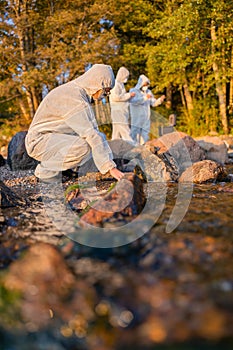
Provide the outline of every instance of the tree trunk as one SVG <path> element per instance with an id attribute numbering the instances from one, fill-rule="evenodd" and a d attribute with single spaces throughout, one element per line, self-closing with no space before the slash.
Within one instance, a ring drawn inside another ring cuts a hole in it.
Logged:
<path id="1" fill-rule="evenodd" d="M 220 115 L 223 127 L 224 134 L 228 134 L 229 130 L 227 115 L 226 102 L 226 90 L 221 82 L 220 75 L 220 70 L 215 58 L 215 44 L 217 39 L 216 32 L 216 28 L 214 23 L 212 19 L 211 28 L 212 49 L 213 58 L 213 62 L 212 65 L 214 73 L 216 86 L 216 90 L 219 102 L 219 105 Z"/>
<path id="2" fill-rule="evenodd" d="M 183 89 L 181 86 L 180 89 L 179 88 L 181 97 L 182 104 L 184 108 L 187 108 L 186 105 L 185 99 L 183 91 Z"/>
<path id="3" fill-rule="evenodd" d="M 99 103 L 98 102 L 100 101 L 96 100 L 94 101 L 95 103 L 95 113 L 97 121 L 98 122 L 100 122 L 101 124 L 99 109 Z"/>
<path id="4" fill-rule="evenodd" d="M 172 86 L 170 83 L 169 85 L 166 89 L 166 103 L 165 105 L 167 109 L 171 109 L 172 107 Z"/>
<path id="5" fill-rule="evenodd" d="M 33 87 L 31 87 L 31 93 L 33 102 L 33 106 L 34 112 L 35 114 L 35 112 L 38 108 L 39 104 L 38 98 L 36 93 L 36 89 Z"/>
<path id="6" fill-rule="evenodd" d="M 233 111 L 233 76 L 230 80 L 230 91 L 229 95 L 230 93 L 229 100 L 229 111 L 232 115 Z"/>
<path id="7" fill-rule="evenodd" d="M 27 59 L 26 58 L 27 52 L 26 45 L 29 40 L 26 36 L 25 32 L 25 28 L 22 27 L 22 22 L 20 27 L 20 25 L 16 26 L 19 40 L 19 46 L 22 64 L 22 72 L 23 70 L 22 79 L 22 84 L 24 79 L 24 77 L 23 77 L 28 71 Z M 27 12 L 27 1 L 24 2 L 16 1 L 15 7 L 16 17 L 19 23 L 21 22 L 22 18 Z M 24 86 L 26 97 L 28 104 L 31 118 L 33 118 L 35 110 L 34 108 L 33 97 L 33 96 L 28 85 L 24 83 Z"/>
<path id="8" fill-rule="evenodd" d="M 30 91 L 27 90 L 29 90 L 26 86 L 26 96 L 29 108 L 30 113 L 30 117 L 33 118 L 35 112 L 32 98 Z"/>
<path id="9" fill-rule="evenodd" d="M 229 113 L 233 113 L 233 76 L 231 76 L 230 83 L 229 99 Z M 233 47 L 232 45 L 231 56 L 231 68 L 233 71 Z"/>
<path id="10" fill-rule="evenodd" d="M 192 116 L 192 112 L 194 107 L 193 106 L 193 102 L 191 94 L 189 90 L 187 80 L 186 80 L 184 85 L 183 86 L 184 94 L 186 105 L 188 112 L 189 115 Z"/>
<path id="11" fill-rule="evenodd" d="M 23 33 L 19 30 L 18 29 L 18 34 L 20 46 L 20 51 L 22 62 L 22 68 L 23 74 L 26 74 L 27 72 L 27 66 L 26 61 L 24 48 L 24 44 Z M 34 115 L 34 111 L 33 100 L 30 92 L 28 86 L 24 85 L 26 97 L 28 103 L 31 119 Z"/>
<path id="12" fill-rule="evenodd" d="M 26 110 L 25 106 L 21 98 L 19 100 L 19 105 L 23 116 L 27 122 L 30 120 L 30 116 Z"/>

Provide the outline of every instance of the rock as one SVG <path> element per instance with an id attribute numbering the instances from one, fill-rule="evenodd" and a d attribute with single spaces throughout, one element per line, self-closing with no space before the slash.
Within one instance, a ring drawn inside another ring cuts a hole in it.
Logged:
<path id="1" fill-rule="evenodd" d="M 0 206 L 1 208 L 12 207 L 22 205 L 26 204 L 25 203 L 25 201 L 17 196 L 13 191 L 9 188 L 1 181 L 0 182 Z"/>
<path id="2" fill-rule="evenodd" d="M 117 166 L 119 170 L 124 171 L 124 164 L 127 163 L 128 159 L 127 153 L 135 147 L 123 139 L 118 139 L 116 140 L 109 140 L 108 143 L 112 151 L 113 155 L 113 159 Z M 98 172 L 98 170 L 92 158 L 86 162 L 80 167 L 78 169 L 79 176 L 84 176 L 88 173 L 91 173 Z"/>
<path id="3" fill-rule="evenodd" d="M 162 135 L 170 133 L 174 132 L 174 128 L 171 124 L 170 126 L 159 126 L 159 136 L 164 136 Z"/>
<path id="4" fill-rule="evenodd" d="M 5 284 L 6 288 L 23 293 L 22 312 L 26 320 L 33 323 L 35 328 L 42 327 L 46 324 L 48 324 L 51 319 L 49 311 L 49 306 L 52 310 L 52 305 L 69 296 L 70 290 L 74 282 L 73 276 L 67 267 L 61 255 L 56 248 L 51 245 L 41 243 L 37 243 L 29 248 L 29 249 L 23 258 L 11 265 L 7 275 L 5 277 Z"/>
<path id="5" fill-rule="evenodd" d="M 218 190 L 218 192 L 233 193 L 233 188 L 231 183 L 224 183 L 224 186 L 220 187 L 216 190 Z"/>
<path id="6" fill-rule="evenodd" d="M 205 150 L 205 157 L 206 159 L 213 160 L 223 165 L 224 164 L 228 161 L 227 147 L 226 142 L 225 142 L 218 137 L 214 136 L 205 136 L 200 138 L 196 138 L 197 141 L 200 147 Z"/>
<path id="7" fill-rule="evenodd" d="M 0 209 L 0 225 L 5 223 L 5 218 L 1 211 L 1 207 Z M 0 193 L 0 197 L 1 199 L 1 195 Z"/>
<path id="8" fill-rule="evenodd" d="M 5 165 L 6 162 L 2 155 L 0 153 L 0 167 Z"/>
<path id="9" fill-rule="evenodd" d="M 185 182 L 202 183 L 212 181 L 221 180 L 225 178 L 227 176 L 223 167 L 223 166 L 213 161 L 209 160 L 205 160 L 198 162 L 194 163 L 191 167 L 187 168 L 181 175 L 179 179 L 179 182 Z"/>
<path id="10" fill-rule="evenodd" d="M 171 156 L 178 166 L 180 174 L 193 163 L 200 161 L 205 159 L 205 152 L 193 138 L 184 133 L 180 132 L 174 132 L 172 133 L 166 134 L 159 138 L 147 142 L 146 147 L 151 151 L 160 155 L 164 155 L 171 159 Z"/>
<path id="11" fill-rule="evenodd" d="M 164 163 L 168 174 L 169 172 L 170 176 L 170 180 L 175 181 L 177 181 L 179 176 L 179 168 L 177 163 L 175 159 L 173 158 L 169 152 L 165 152 L 165 153 L 158 154 L 158 156 Z"/>
<path id="12" fill-rule="evenodd" d="M 164 154 L 156 154 L 153 147 L 153 152 L 149 149 L 143 146 L 138 146 L 136 147 L 123 140 L 111 140 L 109 144 L 114 156 L 114 160 L 117 164 L 118 168 L 123 171 L 133 172 L 136 166 L 141 169 L 144 174 L 147 181 L 163 182 L 166 181 L 177 181 L 179 173 L 179 170 L 175 160 L 171 156 L 170 154 L 162 155 Z"/>
<path id="13" fill-rule="evenodd" d="M 120 140 L 112 140 L 108 141 L 110 147 L 113 153 L 114 160 L 115 159 L 124 159 L 124 156 L 126 160 L 127 158 L 127 153 L 134 148 L 134 146 L 127 142 L 122 139 L 118 139 Z"/>
<path id="14" fill-rule="evenodd" d="M 14 135 L 9 143 L 8 148 L 8 152 L 7 161 L 12 171 L 19 170 L 34 170 L 39 162 L 32 158 L 27 154 L 27 152 L 25 146 L 25 138 L 27 133 L 26 131 L 23 131 L 19 132 Z"/>
<path id="15" fill-rule="evenodd" d="M 136 175 L 128 172 L 122 180 L 118 182 L 116 186 L 107 194 L 97 201 L 87 212 L 83 214 L 80 221 L 80 225 L 84 227 L 88 224 L 97 225 L 95 224 L 102 226 L 105 221 L 113 217 L 117 218 L 118 215 L 129 216 L 137 215 L 142 210 L 145 203 L 145 196 L 143 190 L 143 181 Z M 129 181 L 131 184 L 130 186 Z"/>
<path id="16" fill-rule="evenodd" d="M 227 148 L 229 149 L 233 149 L 233 135 L 220 135 L 219 138 L 226 143 Z"/>
<path id="17" fill-rule="evenodd" d="M 174 159 L 174 162 L 170 161 L 168 162 L 170 156 L 168 153 L 167 157 L 155 154 L 143 146 L 135 147 L 128 151 L 127 156 L 130 161 L 127 165 L 132 167 L 133 165 L 139 167 L 145 175 L 147 181 L 159 182 L 170 181 L 172 180 L 175 181 L 178 179 L 178 167 Z M 165 158 L 168 159 L 166 164 Z M 167 164 L 167 163 L 169 163 L 169 168 Z"/>

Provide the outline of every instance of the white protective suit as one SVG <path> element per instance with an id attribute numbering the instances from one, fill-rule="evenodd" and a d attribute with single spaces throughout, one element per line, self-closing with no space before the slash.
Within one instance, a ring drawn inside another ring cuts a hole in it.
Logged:
<path id="1" fill-rule="evenodd" d="M 155 107 L 162 103 L 162 99 L 156 99 L 151 91 L 147 88 L 146 92 L 141 90 L 144 83 L 150 84 L 150 80 L 144 75 L 141 74 L 135 87 L 130 89 L 130 92 L 135 92 L 135 96 L 131 98 L 130 103 L 131 130 L 131 135 L 132 139 L 142 145 L 149 139 L 150 125 L 150 116 L 151 112 L 150 110 L 150 106 Z M 150 98 L 146 97 L 150 94 Z"/>
<path id="2" fill-rule="evenodd" d="M 118 139 L 122 139 L 134 144 L 134 142 L 130 135 L 129 118 L 129 99 L 131 98 L 131 94 L 126 92 L 124 84 L 127 82 L 129 75 L 129 71 L 124 67 L 120 67 L 117 73 L 114 88 L 111 90 L 109 98 L 111 110 L 112 128 L 112 140 Z"/>
<path id="3" fill-rule="evenodd" d="M 26 148 L 29 155 L 40 162 L 35 171 L 35 175 L 43 180 L 58 175 L 60 171 L 74 168 L 83 164 L 92 156 L 95 164 L 101 173 L 105 173 L 116 166 L 113 160 L 113 155 L 104 135 L 98 129 L 97 122 L 90 103 L 90 96 L 99 90 L 107 87 L 111 89 L 114 85 L 114 75 L 111 67 L 103 64 L 95 64 L 89 70 L 79 77 L 52 90 L 48 94 L 41 103 L 37 111 L 29 128 L 25 141 Z"/>

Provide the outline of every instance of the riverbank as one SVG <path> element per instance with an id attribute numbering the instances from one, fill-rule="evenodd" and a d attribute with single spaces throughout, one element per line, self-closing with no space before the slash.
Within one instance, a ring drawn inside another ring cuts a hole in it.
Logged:
<path id="1" fill-rule="evenodd" d="M 4 350 L 49 349 L 65 350 L 76 349 L 120 350 L 125 349 L 146 350 L 198 350 L 203 349 L 208 350 L 229 349 L 233 346 L 232 333 L 232 315 L 231 311 L 233 299 L 232 262 L 232 239 L 233 183 L 211 183 L 194 185 L 191 201 L 186 213 L 180 225 L 171 233 L 166 233 L 166 227 L 177 198 L 178 188 L 176 183 L 168 184 L 164 209 L 149 231 L 136 241 L 124 246 L 106 249 L 88 247 L 73 241 L 58 230 L 47 216 L 36 178 L 31 171 L 11 172 L 6 165 L 1 170 L 1 175 L 7 185 L 18 193 L 26 193 L 29 205 L 21 208 L 3 209 L 2 214 L 0 242 L 1 270 L 0 276 L 1 306 L 0 337 Z M 228 171 L 233 173 L 233 166 L 228 164 Z"/>

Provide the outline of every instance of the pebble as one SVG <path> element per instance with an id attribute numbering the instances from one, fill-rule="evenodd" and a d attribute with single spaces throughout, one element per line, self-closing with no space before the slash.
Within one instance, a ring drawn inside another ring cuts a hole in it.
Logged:
<path id="1" fill-rule="evenodd" d="M 1 224 L 5 223 L 5 219 L 4 215 L 0 213 L 0 224 Z"/>
<path id="2" fill-rule="evenodd" d="M 8 164 L 5 165 L 1 167 L 0 175 L 0 179 L 5 185 L 10 187 L 15 186 L 29 185 L 33 185 L 37 184 L 38 181 L 34 174 L 34 170 L 25 170 L 13 171 L 9 168 Z"/>

